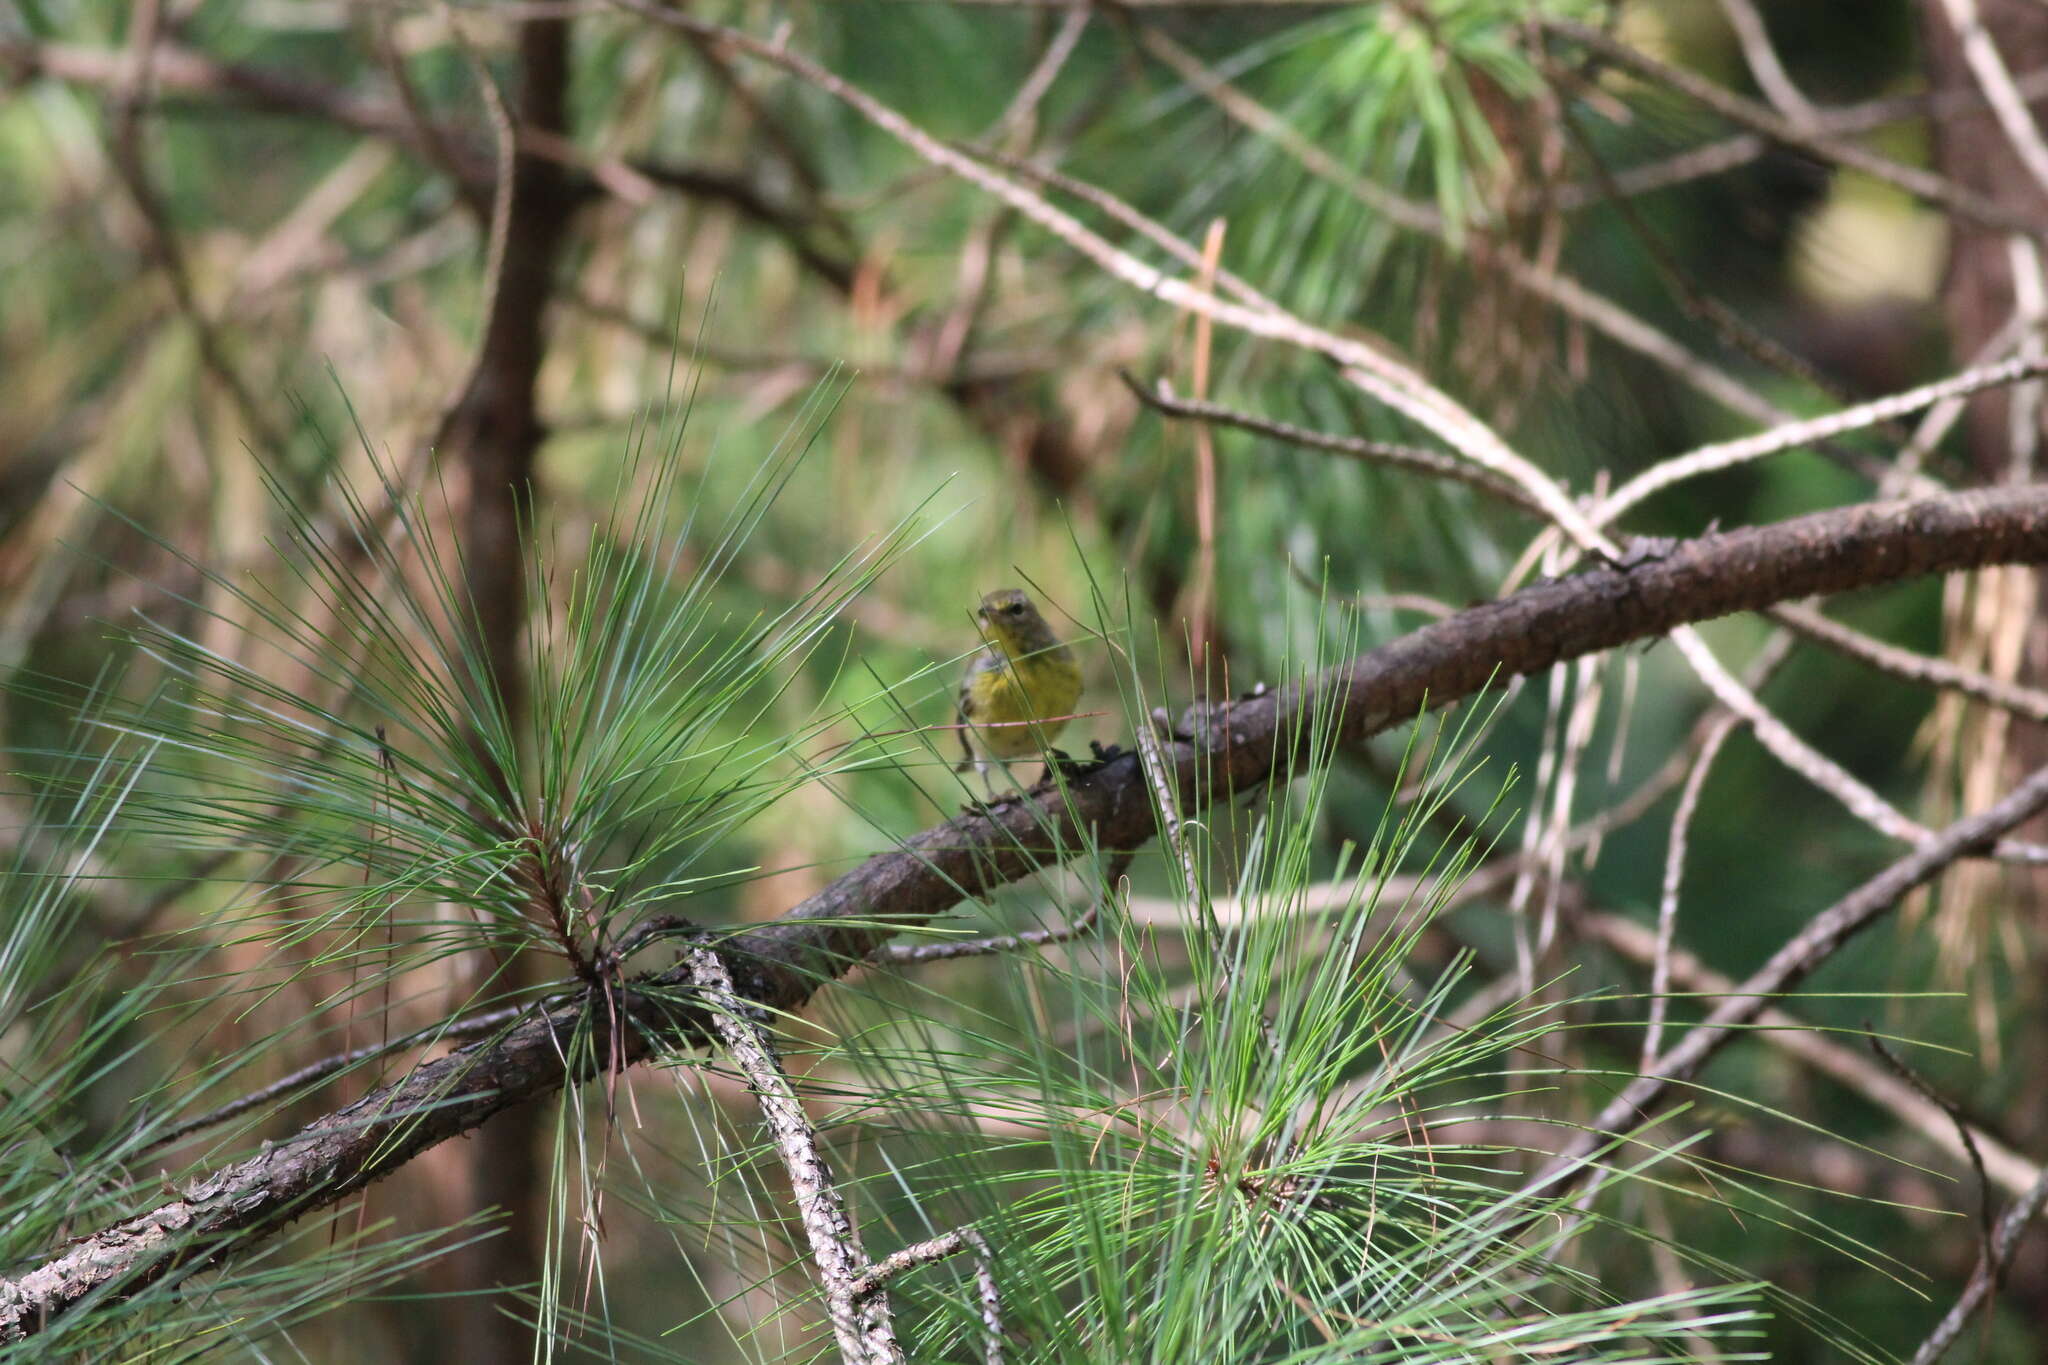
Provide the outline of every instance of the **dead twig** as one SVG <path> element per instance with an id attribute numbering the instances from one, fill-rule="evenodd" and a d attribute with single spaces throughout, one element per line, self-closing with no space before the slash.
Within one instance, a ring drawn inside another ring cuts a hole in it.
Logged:
<path id="1" fill-rule="evenodd" d="M 1929 882 L 1957 860 L 1992 843 L 2003 833 L 2048 807 L 2048 769 L 2044 767 L 1988 809 L 1954 823 L 1813 918 L 1684 1039 L 1628 1084 L 1528 1188 L 1528 1192 L 1558 1193 L 1591 1174 L 1594 1154 L 1613 1140 L 1609 1135 L 1623 1133 L 1640 1124 L 1671 1090 L 1693 1079 L 1707 1062 L 1758 1018 L 1773 1000 L 1789 992 L 1856 935 L 1875 923 L 1910 891 Z"/>
<path id="2" fill-rule="evenodd" d="M 788 1178 L 825 1301 L 826 1313 L 843 1359 L 850 1365 L 884 1364 L 905 1359 L 896 1337 L 891 1306 L 886 1296 L 864 1279 L 872 1269 L 828 1165 L 817 1146 L 815 1132 L 780 1064 L 766 1030 L 756 1019 L 757 1007 L 740 997 L 718 952 L 694 946 L 683 955 L 689 978 L 705 1002 L 711 1028 L 748 1081 Z"/>
<path id="3" fill-rule="evenodd" d="M 1911 1365 L 1934 1365 L 1954 1342 L 1971 1317 L 2002 1279 L 2022 1233 L 2048 1202 L 2048 1169 L 2044 1169 L 2032 1187 L 2001 1216 L 1989 1256 L 1980 1262 L 1957 1301 L 1913 1356 Z"/>
<path id="4" fill-rule="evenodd" d="M 1102 890 L 1083 913 L 1064 926 L 956 942 L 884 944 L 868 959 L 874 963 L 892 965 L 920 965 L 932 962 L 998 954 L 1064 943 L 1091 933 L 1098 923 L 1103 905 L 1114 895 L 1128 895 L 1127 872 L 1134 856 L 1129 850 L 1115 854 L 1104 869 Z"/>

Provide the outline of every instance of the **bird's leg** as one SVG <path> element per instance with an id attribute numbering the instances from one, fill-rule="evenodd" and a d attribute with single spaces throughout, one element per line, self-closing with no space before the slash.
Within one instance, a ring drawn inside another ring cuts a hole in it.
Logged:
<path id="1" fill-rule="evenodd" d="M 983 760 L 978 758 L 973 760 L 975 771 L 983 781 L 986 795 L 982 797 L 970 797 L 961 808 L 961 815 L 992 815 L 1013 803 L 1018 797 L 1014 792 L 997 796 L 992 772 L 1001 765 L 999 760 Z"/>

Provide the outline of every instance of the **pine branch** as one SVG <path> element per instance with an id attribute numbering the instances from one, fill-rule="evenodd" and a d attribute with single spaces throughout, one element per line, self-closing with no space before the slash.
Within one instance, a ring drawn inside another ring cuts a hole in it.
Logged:
<path id="1" fill-rule="evenodd" d="M 1998 563 L 2048 563 L 2048 486 L 1989 489 L 1911 503 L 1858 506 L 1676 544 L 1658 559 L 1592 570 L 1472 608 L 1308 678 L 1234 701 L 1191 707 L 1159 752 L 1186 814 L 1258 789 L 1293 770 L 1320 733 L 1353 743 L 1505 680 L 1697 622 L 1811 596 Z M 40 1267 L 0 1285 L 0 1341 L 27 1337 L 95 1290 L 122 1297 L 168 1275 L 231 1261 L 256 1241 L 400 1168 L 430 1146 L 475 1129 L 503 1111 L 663 1051 L 697 1046 L 707 1037 L 703 1012 L 690 1006 L 686 965 L 626 982 L 617 1039 L 604 1000 L 588 992 L 534 1014 L 502 1035 L 421 1067 L 408 1077 L 193 1185 L 177 1199 L 77 1241 Z M 1155 838 L 1158 820 L 1137 755 L 1127 755 L 1090 772 L 924 831 L 839 879 L 771 924 L 722 940 L 718 948 L 742 1000 L 774 1011 L 793 1010 L 895 935 L 1083 847 L 1130 850 Z M 1333 723 L 1310 724 L 1327 707 Z"/>

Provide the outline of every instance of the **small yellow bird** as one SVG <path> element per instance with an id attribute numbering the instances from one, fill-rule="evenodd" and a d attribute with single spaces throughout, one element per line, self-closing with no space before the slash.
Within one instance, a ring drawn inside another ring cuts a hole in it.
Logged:
<path id="1" fill-rule="evenodd" d="M 1061 642 L 1028 596 L 1019 589 L 1002 589 L 984 596 L 976 616 L 987 647 L 970 662 L 960 686 L 956 711 L 966 760 L 956 770 L 986 770 L 986 761 L 1003 762 L 1044 753 L 1075 710 L 1082 691 L 1082 672 L 1070 649 Z"/>

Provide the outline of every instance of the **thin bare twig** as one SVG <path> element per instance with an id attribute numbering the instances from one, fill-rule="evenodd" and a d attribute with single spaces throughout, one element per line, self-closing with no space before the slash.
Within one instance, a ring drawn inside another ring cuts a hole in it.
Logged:
<path id="1" fill-rule="evenodd" d="M 1589 183 L 1530 187 L 1524 202 L 1529 209 L 1546 205 L 1568 213 L 1599 204 L 1618 194 L 1629 199 L 1728 171 L 1757 160 L 1776 143 L 1757 133 L 1742 133 L 1681 151 L 1668 157 L 1614 171 L 1610 184 Z M 1887 96 L 1850 105 L 1815 109 L 1813 127 L 1826 134 L 1846 135 L 1866 132 L 1920 117 L 1941 122 L 1983 109 L 1983 97 L 1972 91 L 1958 89 Z M 2016 87 L 2030 101 L 2048 93 L 2048 69 L 2034 68 L 2016 79 Z"/>
<path id="2" fill-rule="evenodd" d="M 1684 743 L 1668 756 L 1664 763 L 1624 798 L 1579 825 L 1568 838 L 1572 846 L 1596 848 L 1606 835 L 1639 819 L 1689 776 L 1694 763 L 1722 722 L 1725 711 L 1714 706 L 1696 720 Z M 1755 694 L 1777 673 L 1791 653 L 1794 638 L 1786 631 L 1774 631 L 1745 668 L 1741 681 L 1745 689 Z"/>
<path id="3" fill-rule="evenodd" d="M 1559 928 L 1559 894 L 1565 880 L 1572 812 L 1585 753 L 1590 745 L 1604 695 L 1604 656 L 1589 655 L 1576 662 L 1572 673 L 1575 695 L 1565 723 L 1548 827 L 1543 835 L 1544 898 L 1535 948 L 1539 962 L 1556 944 Z"/>
<path id="4" fill-rule="evenodd" d="M 1795 604 L 1784 604 L 1767 610 L 1768 617 L 1802 636 L 1895 677 L 1920 684 L 1954 691 L 2038 723 L 2048 724 L 2048 693 L 1955 664 L 1947 659 L 1922 655 L 1878 640 L 1835 621 L 1812 608 Z"/>
<path id="5" fill-rule="evenodd" d="M 1539 26 L 1626 68 L 1647 81 L 1678 91 L 1732 122 L 1821 160 L 1862 172 L 1979 223 L 2007 231 L 2032 231 L 2035 226 L 2023 215 L 1931 172 L 1898 163 L 1855 144 L 1801 130 L 1777 113 L 1696 74 L 1664 63 L 1591 26 L 1563 19 L 1542 19 Z"/>
<path id="6" fill-rule="evenodd" d="M 1560 718 L 1564 712 L 1568 683 L 1567 670 L 1553 670 L 1548 676 L 1533 795 L 1523 814 L 1523 827 L 1519 842 L 1522 858 L 1505 906 L 1512 929 L 1517 993 L 1526 998 L 1536 993 L 1538 956 L 1537 940 L 1530 927 L 1529 900 L 1552 863 L 1544 843 L 1545 798 L 1552 790 L 1559 764 Z"/>
<path id="7" fill-rule="evenodd" d="M 1541 513 L 1536 503 L 1520 488 L 1449 454 L 1420 447 L 1322 433 L 1279 420 L 1266 418 L 1217 403 L 1179 398 L 1163 377 L 1149 388 L 1128 371 L 1119 371 L 1124 383 L 1141 402 L 1164 415 L 1225 426 L 1299 446 L 1408 470 L 1474 487 L 1526 511 Z"/>
<path id="8" fill-rule="evenodd" d="M 1777 110 L 1795 127 L 1811 131 L 1819 122 L 1819 113 L 1792 81 L 1772 44 L 1764 21 L 1752 0 L 1720 0 L 1720 6 L 1733 31 L 1756 83 Z"/>
<path id="9" fill-rule="evenodd" d="M 1580 80 L 1579 74 L 1542 55 L 1541 63 L 1556 95 L 1560 125 L 1591 166 L 1596 184 L 1606 189 L 1610 204 L 1685 314 L 1705 322 L 1722 342 L 1771 370 L 1787 375 L 1840 404 L 1848 402 L 1845 391 L 1807 359 L 1733 309 L 1695 279 L 1634 202 L 1615 188 L 1597 141 L 1583 130 L 1572 109 L 1569 88 Z M 1825 440 L 1819 448 L 1834 460 L 1877 483 L 1892 471 L 1872 457 Z"/>
<path id="10" fill-rule="evenodd" d="M 1715 721 L 1691 766 L 1671 827 L 1661 889 L 1650 990 L 1649 1016 L 1643 1041 L 1640 1069 L 1648 1070 L 1661 1053 L 1670 986 L 1671 958 L 1675 945 L 1678 902 L 1690 826 L 1715 757 L 1739 721 L 1733 712 L 1723 712 Z"/>
<path id="11" fill-rule="evenodd" d="M 1961 52 L 2005 137 L 2039 188 L 2048 193 L 2048 143 L 2044 143 L 2042 134 L 2001 53 L 1983 22 L 1977 0 L 1939 0 L 1956 33 Z"/>
<path id="12" fill-rule="evenodd" d="M 200 303 L 182 246 L 148 169 L 143 139 L 143 113 L 153 102 L 160 51 L 162 20 L 160 0 L 145 0 L 133 6 L 129 17 L 128 50 L 112 78 L 113 121 L 108 140 L 110 159 L 143 224 L 158 267 L 170 289 L 175 307 L 191 328 L 202 368 L 216 380 L 238 411 L 254 443 L 273 456 L 281 456 L 286 443 L 227 352 L 218 327 Z"/>
<path id="13" fill-rule="evenodd" d="M 1744 718 L 1764 748 L 1789 769 L 1833 797 L 1854 816 L 1892 839 L 1915 845 L 1928 840 L 1932 832 L 1897 809 L 1866 784 L 1804 741 L 1750 692 L 1713 655 L 1695 630 L 1676 630 L 1670 638 L 1720 703 Z M 2048 864 L 2048 847 L 2000 838 L 1983 851 L 1998 859 L 2030 865 Z"/>
<path id="14" fill-rule="evenodd" d="M 1092 16 L 1092 6 L 1077 5 L 1066 14 L 1040 58 L 1003 111 L 983 135 L 983 144 L 993 147 L 1004 147 L 1014 138 L 1026 134 L 1039 106 L 1076 50 Z"/>
<path id="15" fill-rule="evenodd" d="M 1923 415 L 1910 440 L 1900 452 L 1892 469 L 1878 487 L 1879 497 L 1901 496 L 1921 476 L 1920 472 L 1928 457 L 1961 417 L 1967 406 L 1966 398 L 1950 397 L 1934 405 Z M 2028 319 L 2017 308 L 2002 326 L 1970 357 L 1966 368 L 1974 369 L 2006 357 L 2018 347 L 2030 329 Z"/>
<path id="16" fill-rule="evenodd" d="M 1050 946 L 1075 939 L 1092 932 L 1099 920 L 1104 903 L 1114 895 L 1129 895 L 1126 874 L 1134 856 L 1129 850 L 1114 854 L 1104 869 L 1102 891 L 1079 916 L 1060 928 L 1032 930 L 965 941 L 883 945 L 868 959 L 878 964 L 913 965 Z"/>
<path id="17" fill-rule="evenodd" d="M 1875 923 L 1912 890 L 1927 883 L 1958 860 L 2048 807 L 2048 769 L 2043 767 L 1990 808 L 1953 823 L 1809 921 L 1700 1024 L 1621 1091 L 1528 1188 L 1556 1193 L 1590 1175 L 1594 1156 L 1611 1138 L 1636 1126 L 1674 1088 L 1692 1080 L 1706 1063 L 1757 1019 L 1773 999 L 1787 994 L 1852 938 Z"/>
<path id="18" fill-rule="evenodd" d="M 2015 302 L 2013 320 L 2019 328 L 2018 347 L 2020 360 L 2039 362 L 2048 356 L 2048 280 L 2037 238 L 2015 234 L 2007 242 Z M 2028 482 L 2035 476 L 2042 436 L 2043 387 L 2038 381 L 2019 385 L 2010 398 L 2007 415 L 2012 451 L 2003 476 L 2010 482 Z"/>
<path id="19" fill-rule="evenodd" d="M 972 1250 L 975 1267 L 978 1304 L 984 1332 L 984 1365 L 1002 1365 L 1005 1357 L 1000 1298 L 993 1272 L 993 1255 L 984 1237 L 971 1224 L 904 1248 L 875 1263 L 855 1282 L 856 1294 L 876 1294 L 887 1281 L 911 1269 L 951 1257 L 964 1250 Z"/>
<path id="20" fill-rule="evenodd" d="M 477 180 L 441 125 L 433 118 L 409 70 L 393 29 L 393 12 L 383 5 L 370 6 L 366 21 L 372 50 L 399 97 L 399 104 L 410 124 L 412 135 L 426 162 L 447 175 L 458 197 L 480 221 L 488 224 L 494 217 L 487 188 Z M 469 47 L 451 10 L 444 5 L 442 13 L 459 44 Z"/>
<path id="21" fill-rule="evenodd" d="M 1027 158 L 981 149 L 968 149 L 981 160 L 1015 174 L 1024 179 L 1074 198 L 1103 214 L 1107 218 L 1161 248 L 1175 260 L 1193 270 L 1204 270 L 1202 251 L 1110 191 Z M 1279 306 L 1241 276 L 1219 265 L 1212 273 L 1212 283 L 1222 287 L 1223 292 L 1251 307 L 1277 310 Z"/>
<path id="22" fill-rule="evenodd" d="M 1945 1156 L 1961 1163 L 1970 1158 L 1950 1118 L 1942 1109 L 1858 1051 L 1832 1040 L 1827 1033 L 1775 1004 L 1764 1009 L 1752 1023 L 1753 1033 L 1760 1041 L 1860 1095 Z M 1622 956 L 1645 965 L 1652 965 L 1657 957 L 1656 931 L 1620 914 L 1588 911 L 1578 921 L 1586 934 Z M 1972 1137 L 1990 1181 L 2017 1196 L 2028 1190 L 2038 1172 L 2035 1164 L 1990 1133 L 1973 1127 Z M 1679 990 L 1721 997 L 1731 996 L 1741 989 L 1735 980 L 1704 965 L 1697 956 L 1679 947 L 1670 953 L 1668 963 L 1673 981 Z"/>
<path id="23" fill-rule="evenodd" d="M 1890 1070 L 1924 1099 L 1946 1115 L 1965 1150 L 1978 1181 L 1980 1254 L 1987 1263 L 1993 1258 L 1994 1235 L 1989 1176 L 1971 1124 L 1959 1105 L 1940 1093 L 1903 1060 L 1875 1031 L 1866 1019 L 1865 1028 L 1866 1042 L 1871 1050 Z"/>
<path id="24" fill-rule="evenodd" d="M 1950 399 L 1961 399 L 1984 390 L 2020 383 L 2048 372 L 2048 362 L 2034 357 L 2019 357 L 1964 371 L 1951 377 L 1816 418 L 1789 423 L 1743 438 L 1711 445 L 1662 461 L 1630 480 L 1601 502 L 1591 515 L 1594 523 L 1603 527 L 1656 492 L 1677 483 L 1797 447 L 1820 443 L 1848 432 L 1884 423 Z"/>
<path id="25" fill-rule="evenodd" d="M 479 383 L 487 363 L 487 346 L 502 297 L 505 259 L 514 204 L 518 136 L 515 123 L 492 74 L 459 21 L 444 7 L 449 29 L 478 88 L 493 132 L 496 161 L 486 231 L 486 247 L 481 289 L 484 311 L 477 350 L 465 376 L 439 419 L 431 444 L 438 448 L 446 442 L 459 412 Z"/>
<path id="26" fill-rule="evenodd" d="M 1980 1262 L 1955 1304 L 1912 1357 L 1911 1365 L 1934 1365 L 1959 1336 L 1970 1318 L 2002 1279 L 2023 1231 L 2048 1203 L 2048 1169 L 2043 1169 L 2034 1184 L 2000 1218 L 1990 1257 Z"/>

